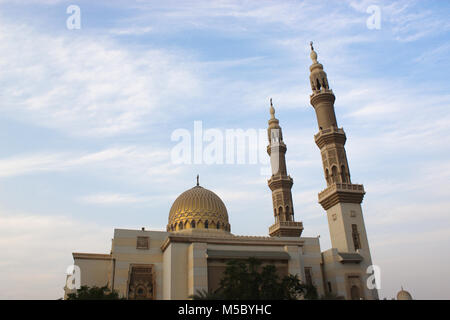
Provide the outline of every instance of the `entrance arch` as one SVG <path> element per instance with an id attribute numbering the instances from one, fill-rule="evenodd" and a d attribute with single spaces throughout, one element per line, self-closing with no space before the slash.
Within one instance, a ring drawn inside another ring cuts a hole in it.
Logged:
<path id="1" fill-rule="evenodd" d="M 355 285 L 353 285 L 350 290 L 351 295 L 351 299 L 354 300 L 359 300 L 361 299 L 361 295 L 359 287 Z"/>

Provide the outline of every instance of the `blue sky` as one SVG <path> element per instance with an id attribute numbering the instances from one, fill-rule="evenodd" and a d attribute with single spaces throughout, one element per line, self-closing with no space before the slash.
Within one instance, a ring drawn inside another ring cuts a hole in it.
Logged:
<path id="1" fill-rule="evenodd" d="M 70 252 L 109 252 L 113 228 L 165 228 L 171 204 L 180 193 L 193 186 L 198 172 L 203 186 L 216 192 L 227 205 L 233 234 L 266 235 L 272 222 L 271 194 L 259 164 L 229 165 L 176 165 L 170 162 L 170 152 L 176 143 L 170 140 L 172 132 L 181 127 L 193 131 L 194 121 L 202 120 L 204 129 L 265 129 L 269 118 L 268 101 L 272 96 L 288 149 L 288 171 L 294 179 L 293 193 L 296 219 L 304 222 L 306 236 L 321 236 L 322 251 L 330 247 L 326 215 L 317 202 L 317 193 L 325 187 L 319 151 L 313 140 L 317 127 L 314 111 L 309 102 L 309 41 L 313 41 L 337 99 L 335 105 L 338 123 L 347 133 L 346 149 L 353 183 L 364 183 L 366 191 L 363 208 L 374 263 L 381 267 L 381 297 L 392 298 L 402 285 L 417 298 L 449 298 L 450 272 L 450 164 L 449 67 L 450 39 L 449 4 L 440 1 L 215 1 L 42 1 L 0 0 L 0 248 L 2 255 L 0 262 L 0 298 L 57 298 L 62 296 L 65 269 L 72 261 Z M 81 30 L 68 30 L 66 8 L 75 3 L 81 8 Z M 367 29 L 367 8 L 375 4 L 381 9 L 381 29 Z"/>

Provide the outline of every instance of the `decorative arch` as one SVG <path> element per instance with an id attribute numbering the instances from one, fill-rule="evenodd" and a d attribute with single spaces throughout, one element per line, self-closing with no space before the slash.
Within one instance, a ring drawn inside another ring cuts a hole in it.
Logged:
<path id="1" fill-rule="evenodd" d="M 361 298 L 361 294 L 360 289 L 357 285 L 353 285 L 350 290 L 351 298 L 353 300 L 360 300 Z"/>
<path id="2" fill-rule="evenodd" d="M 338 174 L 337 169 L 337 167 L 333 165 L 332 168 L 332 174 L 331 179 L 332 177 L 332 182 L 336 183 L 337 181 L 338 183 L 337 178 Z"/>
<path id="3" fill-rule="evenodd" d="M 280 221 L 284 221 L 283 210 L 284 209 L 280 206 L 278 209 L 278 216 L 280 220 Z"/>

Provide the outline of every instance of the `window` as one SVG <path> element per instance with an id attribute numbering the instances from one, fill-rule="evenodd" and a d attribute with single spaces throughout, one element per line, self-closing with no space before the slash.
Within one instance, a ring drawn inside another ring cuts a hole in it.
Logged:
<path id="1" fill-rule="evenodd" d="M 149 237 L 138 236 L 137 239 L 137 243 L 136 248 L 139 249 L 149 249 Z"/>
<path id="2" fill-rule="evenodd" d="M 332 182 L 335 183 L 337 182 L 337 177 L 338 175 L 336 166 L 333 166 L 332 169 Z"/>
<path id="3" fill-rule="evenodd" d="M 191 228 L 195 228 L 196 226 L 196 225 L 195 221 L 191 221 Z"/>
<path id="4" fill-rule="evenodd" d="M 332 293 L 332 287 L 331 282 L 328 281 L 327 283 L 328 287 L 328 292 L 331 293 Z"/>
<path id="5" fill-rule="evenodd" d="M 357 229 L 357 225 L 356 224 L 352 224 L 352 235 L 355 251 L 362 248 L 361 247 L 361 246 L 359 234 Z"/>
<path id="6" fill-rule="evenodd" d="M 207 229 L 209 228 L 209 224 L 207 219 L 204 224 L 204 228 Z"/>
<path id="7" fill-rule="evenodd" d="M 305 267 L 305 280 L 306 284 L 311 286 L 313 284 L 312 279 L 312 268 L 310 267 Z"/>

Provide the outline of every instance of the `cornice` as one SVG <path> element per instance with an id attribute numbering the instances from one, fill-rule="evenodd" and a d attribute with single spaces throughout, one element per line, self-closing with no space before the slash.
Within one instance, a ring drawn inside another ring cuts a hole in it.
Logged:
<path id="1" fill-rule="evenodd" d="M 210 235 L 206 236 L 198 235 L 189 235 L 171 234 L 164 242 L 160 249 L 164 252 L 168 246 L 172 243 L 193 243 L 197 242 L 211 244 L 243 245 L 264 246 L 284 246 L 288 245 L 299 246 L 304 246 L 304 240 L 300 238 L 294 239 L 293 240 L 287 239 L 279 239 L 271 237 L 249 236 L 221 235 Z"/>

